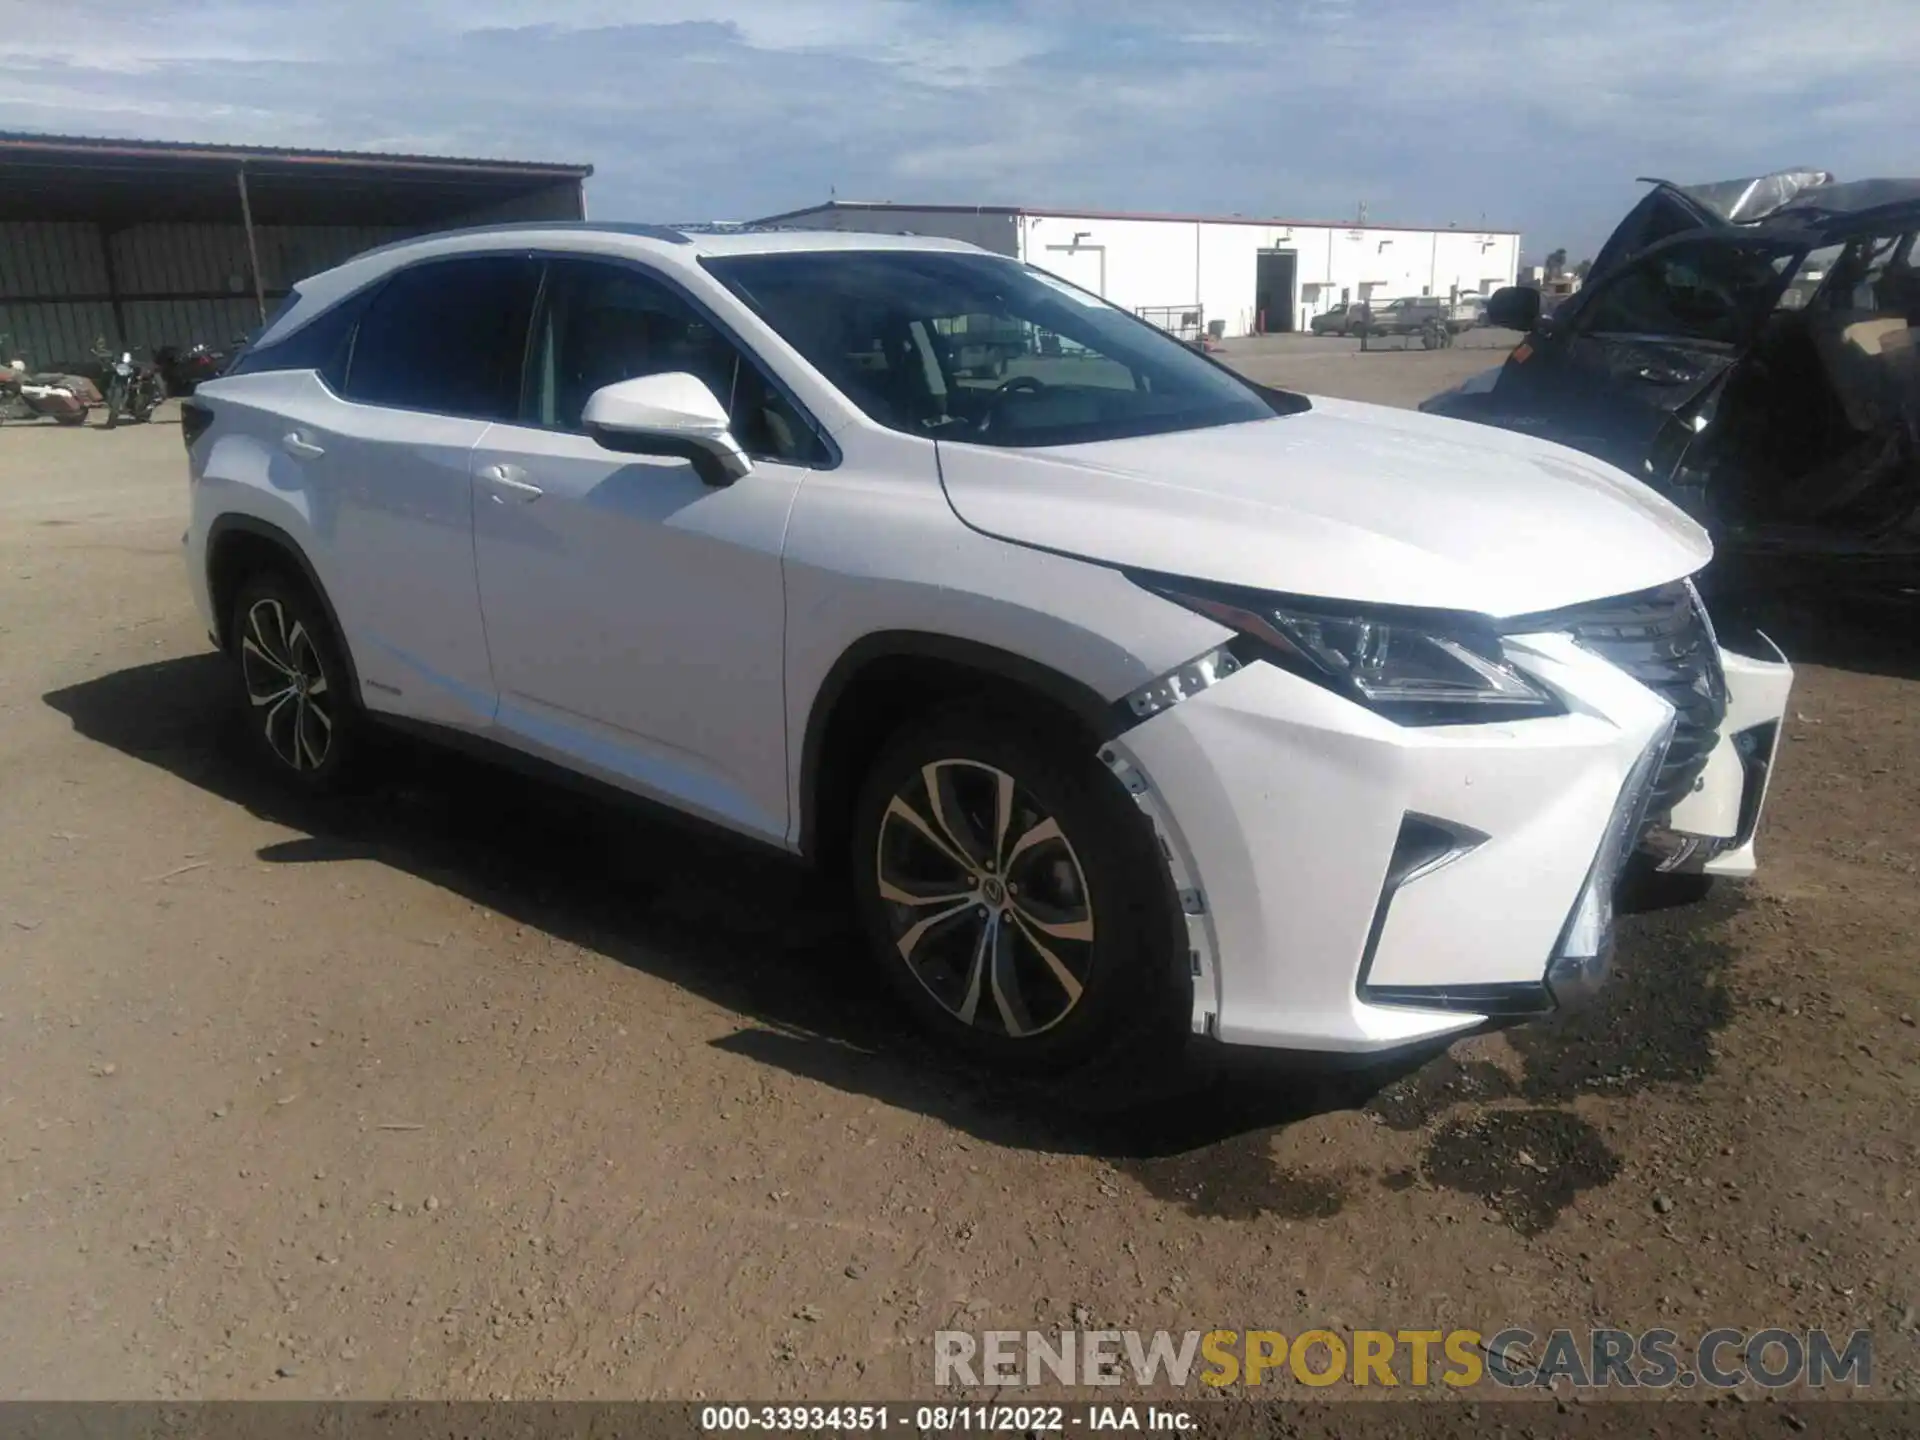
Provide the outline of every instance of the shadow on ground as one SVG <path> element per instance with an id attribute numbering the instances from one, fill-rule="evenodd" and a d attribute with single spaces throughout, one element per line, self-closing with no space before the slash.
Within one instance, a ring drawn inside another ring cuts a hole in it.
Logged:
<path id="1" fill-rule="evenodd" d="M 1329 1217 L 1366 1185 L 1368 1177 L 1290 1174 L 1272 1161 L 1273 1131 L 1316 1114 L 1369 1107 L 1390 1128 L 1412 1132 L 1437 1126 L 1423 1170 L 1432 1183 L 1482 1193 L 1523 1230 L 1546 1223 L 1579 1188 L 1611 1177 L 1611 1154 L 1561 1105 L 1576 1096 L 1700 1078 L 1709 1062 L 1705 1037 L 1726 1018 L 1716 973 L 1725 958 L 1696 938 L 1697 917 L 1656 916 L 1629 935 L 1622 979 L 1590 1013 L 1513 1033 L 1526 1073 L 1518 1083 L 1492 1066 L 1414 1055 L 1360 1071 L 1307 1070 L 1275 1057 L 1199 1053 L 1156 1071 L 1133 1062 L 1050 1086 L 1000 1080 L 935 1062 L 867 970 L 853 927 L 836 897 L 802 867 L 768 850 L 669 820 L 649 808 L 577 792 L 432 746 L 397 740 L 384 747 L 367 788 L 352 796 L 317 800 L 291 793 L 256 765 L 235 728 L 225 663 L 210 654 L 126 669 L 43 697 L 84 736 L 159 767 L 303 837 L 262 847 L 266 863 L 315 864 L 371 859 L 418 876 L 525 924 L 696 992 L 749 1021 L 719 1047 L 841 1090 L 928 1115 L 993 1144 L 1106 1158 L 1150 1193 L 1203 1215 Z M 1453 1115 L 1460 1103 L 1521 1102 L 1557 1119 L 1493 1119 L 1494 1136 Z M 1536 1184 L 1537 1167 L 1565 1162 L 1572 1178 Z M 1527 1195 L 1502 1201 L 1517 1182 Z"/>
<path id="2" fill-rule="evenodd" d="M 1585 1097 L 1626 1097 L 1654 1088 L 1688 1087 L 1704 1082 L 1716 1063 L 1714 1035 L 1732 1019 L 1733 1005 L 1724 977 L 1733 955 L 1721 935 L 1740 902 L 1724 889 L 1700 904 L 1623 917 L 1614 974 L 1592 1006 L 1512 1030 L 1507 1038 L 1518 1062 L 1518 1072 L 1451 1053 L 1385 1089 L 1369 1103 L 1369 1111 L 1392 1130 L 1427 1136 L 1421 1174 L 1438 1187 L 1478 1196 L 1523 1235 L 1539 1234 L 1584 1191 L 1609 1184 L 1620 1172 L 1621 1162 L 1599 1129 L 1573 1105 Z"/>

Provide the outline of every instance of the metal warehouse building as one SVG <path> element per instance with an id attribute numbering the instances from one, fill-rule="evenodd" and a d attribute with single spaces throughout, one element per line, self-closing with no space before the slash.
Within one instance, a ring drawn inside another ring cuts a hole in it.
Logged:
<path id="1" fill-rule="evenodd" d="M 1521 237 L 1513 231 L 1444 229 L 1213 216 L 835 201 L 766 218 L 756 223 L 937 235 L 962 240 L 1035 264 L 1180 333 L 1194 334 L 1210 322 L 1226 335 L 1306 329 L 1312 317 L 1343 301 L 1489 293 L 1516 280 Z"/>
<path id="2" fill-rule="evenodd" d="M 584 184 L 591 166 L 65 137 L 0 132 L 0 337 L 8 337 L 0 363 L 18 356 L 36 365 L 85 356 L 97 337 L 118 348 L 225 342 L 254 328 L 296 280 L 391 239 L 450 227 L 498 221 L 584 218 Z"/>

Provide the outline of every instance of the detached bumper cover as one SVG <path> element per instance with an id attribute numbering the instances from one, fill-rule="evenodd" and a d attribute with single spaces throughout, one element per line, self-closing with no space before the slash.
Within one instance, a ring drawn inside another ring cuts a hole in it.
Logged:
<path id="1" fill-rule="evenodd" d="M 1509 654 L 1569 698 L 1569 715 L 1509 724 L 1406 729 L 1276 667 L 1255 664 L 1141 723 L 1108 746 L 1110 762 L 1160 828 L 1186 908 L 1195 980 L 1195 1027 L 1230 1043 L 1331 1051 L 1382 1050 L 1472 1028 L 1530 995 L 1535 1009 L 1590 985 L 1605 968 L 1613 877 L 1631 845 L 1675 714 L 1669 702 L 1560 633 L 1509 637 Z M 1411 817 L 1454 841 L 1431 840 L 1444 854 L 1409 855 L 1403 835 Z"/>
<path id="2" fill-rule="evenodd" d="M 1659 858 L 1661 869 L 1740 878 L 1752 875 L 1756 867 L 1755 838 L 1774 770 L 1780 734 L 1792 687 L 1793 671 L 1782 653 L 1764 636 L 1757 637 L 1769 654 L 1762 658 L 1721 650 L 1728 697 L 1718 742 L 1693 787 L 1647 837 L 1647 848 Z"/>

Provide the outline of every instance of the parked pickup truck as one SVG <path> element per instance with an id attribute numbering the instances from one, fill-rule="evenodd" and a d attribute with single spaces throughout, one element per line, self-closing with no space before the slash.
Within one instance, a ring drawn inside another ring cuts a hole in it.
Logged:
<path id="1" fill-rule="evenodd" d="M 1365 337 L 1388 336 L 1419 337 L 1424 348 L 1441 348 L 1450 343 L 1455 327 L 1452 321 L 1451 308 L 1445 300 L 1426 297 L 1407 297 L 1389 301 L 1380 306 L 1358 306 L 1359 315 L 1351 329 Z"/>
<path id="2" fill-rule="evenodd" d="M 1456 334 L 1485 325 L 1486 296 L 1476 292 L 1461 294 L 1450 308 L 1449 322 Z"/>
<path id="3" fill-rule="evenodd" d="M 1364 305 L 1358 303 L 1340 302 L 1326 311 L 1312 317 L 1308 324 L 1311 334 L 1344 336 L 1354 333 L 1354 327 L 1365 309 Z"/>

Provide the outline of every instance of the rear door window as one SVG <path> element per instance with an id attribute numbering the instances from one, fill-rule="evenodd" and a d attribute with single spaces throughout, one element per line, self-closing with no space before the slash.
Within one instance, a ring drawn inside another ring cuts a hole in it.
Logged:
<path id="1" fill-rule="evenodd" d="M 541 262 L 526 256 L 478 256 L 428 262 L 399 271 L 369 300 L 354 341 L 346 382 L 347 397 L 365 404 L 489 420 L 510 420 L 516 416 L 529 325 L 541 274 Z"/>

